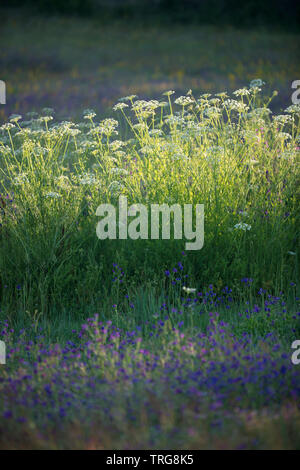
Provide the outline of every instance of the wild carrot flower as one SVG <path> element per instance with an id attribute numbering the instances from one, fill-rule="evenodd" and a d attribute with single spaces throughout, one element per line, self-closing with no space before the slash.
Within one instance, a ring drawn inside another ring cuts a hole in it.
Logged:
<path id="1" fill-rule="evenodd" d="M 251 225 L 250 225 L 246 223 L 240 222 L 241 223 L 237 223 L 234 227 L 234 229 L 242 230 L 244 231 L 251 230 Z"/>

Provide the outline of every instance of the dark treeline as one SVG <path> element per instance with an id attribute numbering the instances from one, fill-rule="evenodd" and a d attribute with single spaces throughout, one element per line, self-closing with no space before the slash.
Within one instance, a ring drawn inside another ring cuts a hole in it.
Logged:
<path id="1" fill-rule="evenodd" d="M 2 0 L 2 6 L 7 6 L 15 8 L 27 8 L 32 13 L 61 14 L 95 16 L 99 19 L 106 20 L 112 19 L 169 22 L 195 22 L 211 24 L 229 24 L 237 26 L 244 26 L 275 25 L 295 29 L 300 23 L 300 2 L 296 0 L 250 0 L 246 1 L 240 0 Z"/>

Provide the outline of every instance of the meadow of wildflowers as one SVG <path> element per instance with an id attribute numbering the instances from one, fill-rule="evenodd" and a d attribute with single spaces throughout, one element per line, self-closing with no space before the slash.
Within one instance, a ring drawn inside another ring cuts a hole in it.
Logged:
<path id="1" fill-rule="evenodd" d="M 201 299 L 181 299 L 181 311 L 175 308 L 169 309 L 166 303 L 146 321 L 126 328 L 116 326 L 119 318 L 112 315 L 113 320 L 102 320 L 98 313 L 86 319 L 80 328 L 71 330 L 68 340 L 50 340 L 47 324 L 41 325 L 36 321 L 26 328 L 16 330 L 6 321 L 1 322 L 1 336 L 7 343 L 7 365 L 1 369 L 0 384 L 0 448 L 85 449 L 299 449 L 300 415 L 299 410 L 300 376 L 298 368 L 291 363 L 289 337 L 299 330 L 299 315 L 287 314 L 282 297 L 267 297 L 262 307 L 244 308 L 238 313 L 230 305 L 231 290 L 227 287 L 219 297 L 211 288 L 205 293 L 197 293 Z M 207 311 L 204 306 L 213 304 Z"/>
<path id="2" fill-rule="evenodd" d="M 10 311 L 40 311 L 43 315 L 64 309 L 85 309 L 86 305 L 103 308 L 103 298 L 114 291 L 112 280 L 106 270 L 116 261 L 127 271 L 122 285 L 135 290 L 143 283 L 159 290 L 168 286 L 161 278 L 161 273 L 184 246 L 184 240 L 98 240 L 96 236 L 96 210 L 100 203 L 117 204 L 119 195 L 127 196 L 128 204 L 204 204 L 205 218 L 204 249 L 187 253 L 187 273 L 198 288 L 213 283 L 219 290 L 227 284 L 236 285 L 244 276 L 254 279 L 251 289 L 268 288 L 274 293 L 291 288 L 290 283 L 296 281 L 298 275 L 299 187 L 299 105 L 291 105 L 281 114 L 273 114 L 268 106 L 270 100 L 261 96 L 262 81 L 258 80 L 228 96 L 225 92 L 213 96 L 205 94 L 195 98 L 191 91 L 186 95 L 175 97 L 173 91 L 165 92 L 161 100 L 140 100 L 134 95 L 123 98 L 113 107 L 113 118 L 98 120 L 94 110 L 86 109 L 80 123 L 70 121 L 56 122 L 51 109 L 44 109 L 41 117 L 31 114 L 27 116 L 13 115 L 0 129 L 1 177 L 1 236 L 0 257 L 2 309 Z M 178 275 L 178 284 L 185 281 Z"/>
<path id="3" fill-rule="evenodd" d="M 0 128 L 0 169 L 1 173 L 0 224 L 0 273 L 1 319 L 0 338 L 7 343 L 7 364 L 0 369 L 0 446 L 12 448 L 86 448 L 91 449 L 178 448 L 299 448 L 299 411 L 300 369 L 291 362 L 291 343 L 299 337 L 299 205 L 300 105 L 290 105 L 280 114 L 271 112 L 270 103 L 276 92 L 269 98 L 261 92 L 265 82 L 258 79 L 230 94 L 226 92 L 195 95 L 191 90 L 182 96 L 172 90 L 164 92 L 161 98 L 146 100 L 134 95 L 123 97 L 113 107 L 113 116 L 101 120 L 93 109 L 86 109 L 80 122 L 56 120 L 54 111 L 46 107 L 41 114 L 13 115 Z M 117 204 L 119 195 L 125 195 L 130 203 L 205 204 L 205 237 L 203 250 L 183 252 L 184 240 L 98 240 L 96 233 L 96 210 L 100 203 Z"/>

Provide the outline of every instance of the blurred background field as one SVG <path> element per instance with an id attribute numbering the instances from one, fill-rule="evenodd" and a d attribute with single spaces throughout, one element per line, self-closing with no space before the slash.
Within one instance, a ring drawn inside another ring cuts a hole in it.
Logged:
<path id="1" fill-rule="evenodd" d="M 262 78 L 266 83 L 266 92 L 276 89 L 280 93 L 272 103 L 273 109 L 279 111 L 290 104 L 291 82 L 300 77 L 299 44 L 299 34 L 296 27 L 298 15 L 297 2 L 263 2 L 264 7 L 257 8 L 256 2 L 245 2 L 243 9 L 234 0 L 224 8 L 224 2 L 216 0 L 212 2 L 146 2 L 79 2 L 21 2 L 15 1 L 9 4 L 14 7 L 1 9 L 0 52 L 0 78 L 7 83 L 7 105 L 0 107 L 0 120 L 4 121 L 13 113 L 40 112 L 43 107 L 55 108 L 57 118 L 79 118 L 84 108 L 92 108 L 101 115 L 110 114 L 112 106 L 118 98 L 133 93 L 142 98 L 155 98 L 168 89 L 174 89 L 180 94 L 192 89 L 195 95 L 208 92 L 232 91 L 248 84 L 253 78 Z"/>

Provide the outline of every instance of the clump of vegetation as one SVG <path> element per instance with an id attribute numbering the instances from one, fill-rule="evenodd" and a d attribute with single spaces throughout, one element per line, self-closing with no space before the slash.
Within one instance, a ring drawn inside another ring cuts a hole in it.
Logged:
<path id="1" fill-rule="evenodd" d="M 241 278 L 252 278 L 254 289 L 269 288 L 275 295 L 297 279 L 299 218 L 297 203 L 299 196 L 299 105 L 289 106 L 282 115 L 272 115 L 268 106 L 270 101 L 260 96 L 262 80 L 252 81 L 250 87 L 236 90 L 230 99 L 226 92 L 215 95 L 204 94 L 196 99 L 191 92 L 172 100 L 174 91 L 165 92 L 162 100 L 140 100 L 134 96 L 122 98 L 114 107 L 115 117 L 98 121 L 93 110 L 86 110 L 83 122 L 53 122 L 53 110 L 45 109 L 42 116 L 30 115 L 25 121 L 15 114 L 1 127 L 0 154 L 1 185 L 0 270 L 1 307 L 7 312 L 22 311 L 49 313 L 54 311 L 103 307 L 103 297 L 111 296 L 113 283 L 107 272 L 115 261 L 122 265 L 127 274 L 126 282 L 129 289 L 149 285 L 159 292 L 167 286 L 161 279 L 161 272 L 173 263 L 175 250 L 180 252 L 184 246 L 182 240 L 98 240 L 95 230 L 97 222 L 96 209 L 101 203 L 117 203 L 119 195 L 125 195 L 129 203 L 204 204 L 205 218 L 205 237 L 203 250 L 187 252 L 189 281 L 201 289 L 211 283 L 221 289 L 227 285 L 238 286 Z"/>
<path id="2" fill-rule="evenodd" d="M 195 97 L 192 92 L 174 98 L 174 91 L 166 91 L 161 100 L 141 100 L 134 96 L 123 97 L 114 107 L 115 117 L 97 120 L 94 110 L 85 110 L 83 122 L 54 122 L 53 110 L 45 108 L 42 115 L 14 116 L 0 128 L 1 213 L 0 240 L 1 338 L 6 344 L 7 362 L 0 371 L 0 448 L 84 448 L 89 449 L 180 448 L 299 448 L 299 413 L 296 402 L 300 389 L 298 368 L 291 360 L 291 344 L 300 334 L 297 288 L 299 212 L 296 207 L 299 194 L 299 105 L 290 105 L 282 115 L 272 115 L 268 99 L 261 97 L 262 80 L 253 80 L 249 86 L 235 91 L 232 98 L 225 93 Z M 99 240 L 96 235 L 96 209 L 102 203 L 116 204 L 120 195 L 127 196 L 128 203 L 205 204 L 205 246 L 199 251 L 183 251 L 184 240 Z"/>

